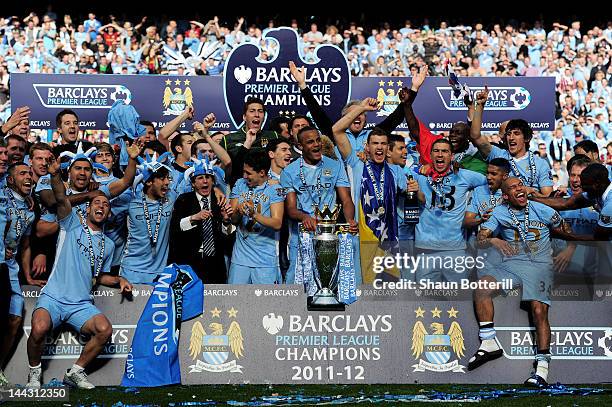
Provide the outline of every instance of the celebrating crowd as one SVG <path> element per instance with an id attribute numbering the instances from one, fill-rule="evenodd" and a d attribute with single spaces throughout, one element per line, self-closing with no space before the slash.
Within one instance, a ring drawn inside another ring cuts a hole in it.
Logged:
<path id="1" fill-rule="evenodd" d="M 400 278 L 438 282 L 468 279 L 494 283 L 509 279 L 522 287 L 523 299 L 530 303 L 537 334 L 536 371 L 526 382 L 540 386 L 548 381 L 550 330 L 548 315 L 555 272 L 574 275 L 587 282 L 603 282 L 610 278 L 610 253 L 606 245 L 612 233 L 612 202 L 608 146 L 610 88 L 608 84 L 611 30 L 591 30 L 581 38 L 579 23 L 570 28 L 557 24 L 548 35 L 538 24 L 530 30 L 497 27 L 485 34 L 481 26 L 431 29 L 424 42 L 410 24 L 393 34 L 388 28 L 373 33 L 371 42 L 352 25 L 343 35 L 330 31 L 324 36 L 314 27 L 303 35 L 305 60 L 312 45 L 330 41 L 344 49 L 355 74 L 398 74 L 372 70 L 378 63 L 412 76 L 411 87 L 400 90 L 398 108 L 383 121 L 368 127 L 366 112 L 377 110 L 378 100 L 371 98 L 349 102 L 339 117 L 328 117 L 307 86 L 303 68 L 289 67 L 312 116 L 272 117 L 270 129 L 263 129 L 267 106 L 257 97 L 245 101 L 242 127 L 229 134 L 208 132 L 215 122 L 215 116 L 190 107 L 158 131 L 147 121 L 115 120 L 135 114 L 134 107 L 117 102 L 108 114 L 112 143 L 91 143 L 81 136 L 77 112 L 64 109 L 55 118 L 59 137 L 55 143 L 30 142 L 29 107 L 15 107 L 0 130 L 0 173 L 2 185 L 0 217 L 2 268 L 0 272 L 8 301 L 0 361 L 1 369 L 23 321 L 24 304 L 21 283 L 43 287 L 32 317 L 32 330 L 28 338 L 29 387 L 41 386 L 41 354 L 47 333 L 64 323 L 91 337 L 77 361 L 63 379 L 79 388 L 93 388 L 84 371 L 112 334 L 111 323 L 93 304 L 91 288 L 99 284 L 118 287 L 128 296 L 134 284 L 152 284 L 168 263 L 187 264 L 206 284 L 291 284 L 305 282 L 301 234 L 317 231 L 317 209 L 341 207 L 340 221 L 348 224 L 354 264 L 354 285 Z M 40 28 L 37 15 L 30 15 L 23 24 L 12 18 L 1 49 L 10 69 L 60 72 L 187 73 L 193 45 L 204 62 L 194 70 L 207 71 L 210 60 L 219 74 L 225 52 L 242 41 L 258 41 L 262 34 L 253 26 L 244 35 L 242 19 L 230 30 L 214 19 L 204 25 L 194 22 L 184 34 L 172 21 L 158 33 L 154 26 L 113 23 L 103 27 L 93 15 L 74 30 L 68 17 L 58 31 L 53 16 L 46 15 Z M 448 135 L 435 135 L 414 113 L 413 106 L 429 73 L 440 73 L 440 58 L 447 56 L 457 71 L 473 75 L 556 75 L 560 94 L 559 119 L 555 132 L 534 134 L 527 121 L 513 117 L 491 136 L 480 131 L 488 97 L 487 89 L 474 96 L 458 83 L 455 90 L 469 107 L 467 121 L 455 123 Z M 487 254 L 486 268 L 448 268 L 434 261 L 412 272 L 402 268 L 374 273 L 374 257 L 365 242 L 390 252 L 403 250 L 415 255 L 454 259 L 455 264 L 470 254 Z M 503 354 L 495 337 L 493 300 L 496 290 L 477 289 L 474 296 L 481 345 L 468 364 L 470 371 Z M 404 208 L 414 194 L 418 207 L 419 219 L 405 218 Z M 393 132 L 404 120 L 410 129 L 408 138 Z M 190 132 L 177 132 L 185 122 L 194 129 Z M 0 384 L 9 383 L 2 372 Z M 31 62 L 23 62 L 24 49 Z"/>

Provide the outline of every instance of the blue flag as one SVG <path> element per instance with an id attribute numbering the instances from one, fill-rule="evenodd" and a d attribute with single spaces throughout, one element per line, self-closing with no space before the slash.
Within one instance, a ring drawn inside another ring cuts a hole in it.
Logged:
<path id="1" fill-rule="evenodd" d="M 150 387 L 176 384 L 180 384 L 181 379 L 178 349 L 181 322 L 197 317 L 203 312 L 203 283 L 189 266 L 172 264 L 166 267 L 157 280 L 150 298 L 147 303 L 139 320 L 126 363 L 124 376 L 121 382 L 121 386 Z"/>

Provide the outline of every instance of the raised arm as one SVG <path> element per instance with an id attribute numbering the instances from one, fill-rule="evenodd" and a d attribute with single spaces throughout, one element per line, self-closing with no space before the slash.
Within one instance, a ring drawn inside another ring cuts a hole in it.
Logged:
<path id="1" fill-rule="evenodd" d="M 317 101 L 309 88 L 306 84 L 305 77 L 304 67 L 297 68 L 293 61 L 289 61 L 289 68 L 292 75 L 298 84 L 301 94 L 305 101 L 306 105 L 312 116 L 315 123 L 322 133 L 328 136 L 333 135 L 333 123 Z"/>
<path id="2" fill-rule="evenodd" d="M 343 159 L 346 160 L 350 155 L 352 151 L 352 147 L 346 133 L 346 131 L 357 117 L 364 112 L 369 111 L 376 111 L 378 102 L 373 98 L 365 98 L 360 104 L 352 108 L 339 120 L 333 125 L 333 131 L 334 141 L 338 148 Z"/>
<path id="3" fill-rule="evenodd" d="M 224 170 L 231 168 L 231 158 L 227 151 L 218 143 L 210 136 L 209 130 L 214 124 L 216 120 L 214 113 L 210 113 L 203 119 L 203 123 L 197 122 L 197 121 L 193 123 L 194 130 L 210 145 L 212 150 L 219 159 L 221 161 L 221 165 Z M 227 176 L 227 170 L 226 173 Z"/>
<path id="4" fill-rule="evenodd" d="M 169 138 L 174 134 L 185 121 L 193 119 L 194 111 L 193 107 L 188 107 L 178 116 L 174 119 L 167 123 L 159 132 L 158 136 L 158 140 L 165 146 L 168 151 L 170 151 L 170 147 Z"/>
<path id="5" fill-rule="evenodd" d="M 110 198 L 113 198 L 121 194 L 131 186 L 134 180 L 136 173 L 136 168 L 138 156 L 139 156 L 142 149 L 142 142 L 139 140 L 135 140 L 126 150 L 129 156 L 129 161 L 125 171 L 124 176 L 120 179 L 111 183 L 109 186 Z"/>
<path id="6" fill-rule="evenodd" d="M 64 185 L 60 175 L 60 164 L 58 160 L 53 159 L 47 161 L 48 171 L 51 176 L 51 185 L 56 203 L 57 216 L 58 220 L 64 219 L 71 214 L 72 206 L 66 195 Z"/>
<path id="7" fill-rule="evenodd" d="M 413 110 L 413 103 L 417 95 L 419 90 L 428 74 L 428 67 L 426 66 L 421 67 L 417 75 L 412 78 L 411 88 L 407 90 L 402 89 L 400 92 L 400 100 L 402 100 L 403 110 L 404 108 L 404 114 L 411 138 L 416 142 L 419 143 L 420 139 L 420 127 L 419 122 Z"/>
<path id="8" fill-rule="evenodd" d="M 483 156 L 484 158 L 488 157 L 492 149 L 492 146 L 487 138 L 481 133 L 482 119 L 484 109 L 488 96 L 488 87 L 485 86 L 485 90 L 477 93 L 474 105 L 473 119 L 470 130 L 470 138 L 472 142 Z"/>

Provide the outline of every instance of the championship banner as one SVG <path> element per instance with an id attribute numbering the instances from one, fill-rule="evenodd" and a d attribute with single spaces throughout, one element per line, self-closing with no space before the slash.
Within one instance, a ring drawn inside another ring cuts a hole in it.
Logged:
<path id="1" fill-rule="evenodd" d="M 467 371 L 468 360 L 479 346 L 478 329 L 469 292 L 451 289 L 421 288 L 413 290 L 397 289 L 377 289 L 364 285 L 357 289 L 357 301 L 340 312 L 308 311 L 303 287 L 295 285 L 207 285 L 204 290 L 204 308 L 201 316 L 182 324 L 178 350 L 182 384 L 250 384 L 395 383 L 523 383 L 532 369 L 535 341 L 534 328 L 530 326 L 528 313 L 520 308 L 520 292 L 512 289 L 508 296 L 495 298 L 495 325 L 504 356 L 473 371 Z M 612 361 L 612 288 L 596 288 L 594 300 L 582 301 L 554 297 L 550 311 L 552 360 L 549 376 L 551 383 L 559 382 L 565 384 L 608 382 Z M 95 385 L 117 385 L 121 382 L 138 319 L 154 290 L 152 286 L 134 285 L 132 301 L 121 297 L 118 289 L 101 288 L 94 292 L 95 304 L 113 323 L 113 333 L 102 353 L 88 369 L 89 378 Z M 44 382 L 61 377 L 78 357 L 87 339 L 66 330 L 61 330 L 46 340 L 42 361 Z M 5 372 L 11 383 L 26 383 L 28 370 L 26 346 L 31 316 L 41 289 L 25 285 L 23 289 L 25 303 L 23 334 Z M 152 337 L 154 341 L 165 341 L 170 332 L 161 331 Z M 155 318 L 173 318 L 173 314 Z M 170 313 L 169 308 L 159 309 Z"/>
<path id="2" fill-rule="evenodd" d="M 337 47 L 330 45 L 320 45 L 315 49 L 316 62 L 306 64 L 299 55 L 297 34 L 291 29 L 281 28 L 267 32 L 265 40 L 273 45 L 276 53 L 269 61 L 261 61 L 258 45 L 242 44 L 234 49 L 226 62 L 223 76 L 211 76 L 30 74 L 16 73 L 10 75 L 11 102 L 13 107 L 26 106 L 31 107 L 30 126 L 36 129 L 55 129 L 55 115 L 63 109 L 73 109 L 79 116 L 81 129 L 106 129 L 108 111 L 116 100 L 121 99 L 135 107 L 142 120 L 152 121 L 157 128 L 161 128 L 188 107 L 195 107 L 197 120 L 212 111 L 218 119 L 212 131 L 234 131 L 242 122 L 242 110 L 244 102 L 249 96 L 257 96 L 266 102 L 267 119 L 281 115 L 307 114 L 307 109 L 288 67 L 289 60 L 305 68 L 306 80 L 314 96 L 332 120 L 340 119 L 342 107 L 351 99 L 374 97 L 379 100 L 379 111 L 369 113 L 368 121 L 371 125 L 380 122 L 396 108 L 399 102 L 397 94 L 402 87 L 410 85 L 410 77 L 351 77 L 345 57 Z M 528 121 L 535 130 L 554 130 L 555 91 L 554 78 L 528 78 L 524 77 L 504 78 L 463 78 L 459 81 L 468 84 L 474 92 L 489 86 L 490 94 L 482 128 L 491 131 L 498 129 L 500 123 L 511 118 L 522 118 Z M 434 131 L 448 131 L 454 122 L 466 119 L 467 110 L 462 101 L 455 98 L 447 79 L 442 77 L 431 77 L 426 80 L 414 105 L 416 115 Z M 180 130 L 191 130 L 189 122 Z M 398 130 L 406 129 L 405 122 Z"/>

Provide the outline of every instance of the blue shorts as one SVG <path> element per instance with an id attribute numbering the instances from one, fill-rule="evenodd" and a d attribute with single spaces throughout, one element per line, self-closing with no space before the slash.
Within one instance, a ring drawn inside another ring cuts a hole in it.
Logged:
<path id="1" fill-rule="evenodd" d="M 11 290 L 11 294 L 9 310 L 9 314 L 14 316 L 23 317 L 24 302 L 24 298 L 19 281 L 19 267 L 17 263 L 14 259 L 6 260 L 10 278 Z"/>
<path id="2" fill-rule="evenodd" d="M 232 262 L 229 273 L 228 284 L 278 284 L 281 280 L 281 275 L 279 266 L 273 267 L 254 267 L 239 265 Z"/>
<path id="3" fill-rule="evenodd" d="M 60 302 L 49 296 L 41 292 L 34 311 L 40 308 L 44 309 L 49 313 L 52 324 L 52 329 L 55 329 L 64 323 L 66 323 L 79 332 L 85 323 L 96 315 L 101 314 L 101 312 L 92 302 L 86 302 L 79 304 L 67 304 Z"/>
<path id="4" fill-rule="evenodd" d="M 511 279 L 513 283 L 513 288 L 522 286 L 522 301 L 538 301 L 550 305 L 551 303 L 550 299 L 553 283 L 553 279 L 552 264 L 544 262 L 533 262 L 522 260 L 507 260 L 481 274 L 493 277 L 499 282 L 505 279 Z"/>

